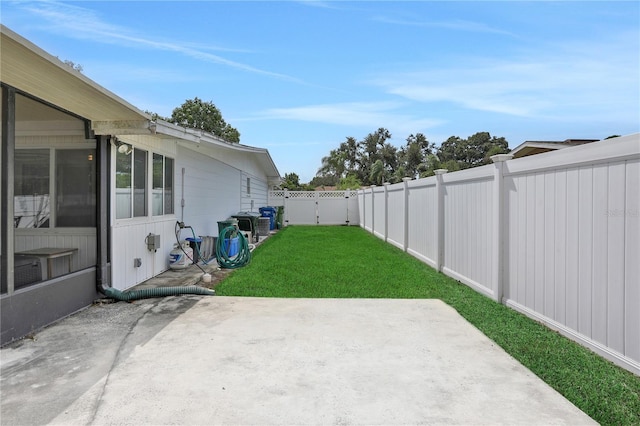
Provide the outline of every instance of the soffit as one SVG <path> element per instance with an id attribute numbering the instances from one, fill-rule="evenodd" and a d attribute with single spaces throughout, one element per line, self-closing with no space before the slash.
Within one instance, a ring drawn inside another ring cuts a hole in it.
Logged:
<path id="1" fill-rule="evenodd" d="M 61 61 L 5 27 L 0 25 L 1 38 L 0 43 L 0 80 L 4 83 L 24 92 L 86 119 L 101 121 L 143 120 L 149 120 L 149 116 L 117 96 L 95 83 L 79 72 L 66 65 Z"/>

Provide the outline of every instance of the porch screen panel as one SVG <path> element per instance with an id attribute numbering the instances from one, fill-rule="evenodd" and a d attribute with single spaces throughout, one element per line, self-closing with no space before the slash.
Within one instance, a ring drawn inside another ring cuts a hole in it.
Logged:
<path id="1" fill-rule="evenodd" d="M 14 171 L 15 175 L 14 192 L 14 223 L 16 228 L 45 228 L 50 226 L 50 149 L 26 149 L 15 151 Z"/>
<path id="2" fill-rule="evenodd" d="M 81 150 L 59 150 L 56 154 L 56 227 L 96 227 L 96 180 L 95 149 L 83 149 Z"/>

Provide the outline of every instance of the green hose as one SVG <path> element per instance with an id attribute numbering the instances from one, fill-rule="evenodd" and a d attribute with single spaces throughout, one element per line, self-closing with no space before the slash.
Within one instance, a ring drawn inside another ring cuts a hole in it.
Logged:
<path id="1" fill-rule="evenodd" d="M 238 233 L 236 228 L 233 226 L 225 228 L 221 231 L 216 244 L 216 248 L 218 264 L 223 268 L 228 269 L 235 269 L 249 264 L 251 257 L 251 253 L 248 242 L 242 233 Z M 236 233 L 239 240 L 238 255 L 229 257 L 228 252 L 231 247 L 231 236 Z M 229 247 L 225 249 L 225 240 L 229 239 Z"/>
<path id="2" fill-rule="evenodd" d="M 179 286 L 175 287 L 160 287 L 124 292 L 111 287 L 104 289 L 104 294 L 108 297 L 120 301 L 129 301 L 147 298 L 162 297 L 168 296 L 189 294 L 204 295 L 215 295 L 215 291 L 201 287 L 195 286 Z"/>

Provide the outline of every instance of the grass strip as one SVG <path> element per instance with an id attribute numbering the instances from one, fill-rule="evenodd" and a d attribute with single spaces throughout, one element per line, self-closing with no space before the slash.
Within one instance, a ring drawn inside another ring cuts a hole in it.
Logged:
<path id="1" fill-rule="evenodd" d="M 606 360 L 593 352 L 549 329 L 545 326 L 476 292 L 470 288 L 438 272 L 411 256 L 357 227 L 290 226 L 270 237 L 255 251 L 251 264 L 234 272 L 215 288 L 218 295 L 240 296 L 300 298 L 439 298 L 454 308 L 467 320 L 511 355 L 592 418 L 603 425 L 640 425 L 640 378 Z"/>

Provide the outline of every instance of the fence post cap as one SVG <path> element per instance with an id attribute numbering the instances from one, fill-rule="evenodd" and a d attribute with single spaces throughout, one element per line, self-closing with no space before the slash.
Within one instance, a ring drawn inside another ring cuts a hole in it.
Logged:
<path id="1" fill-rule="evenodd" d="M 438 169 L 433 172 L 437 175 L 441 175 L 446 173 L 449 171 L 446 169 Z"/>
<path id="2" fill-rule="evenodd" d="M 403 177 L 402 180 L 403 182 L 407 182 L 412 180 L 412 178 L 408 177 Z"/>
<path id="3" fill-rule="evenodd" d="M 496 154 L 498 155 L 491 156 L 490 159 L 495 163 L 507 161 L 513 158 L 513 154 Z"/>

